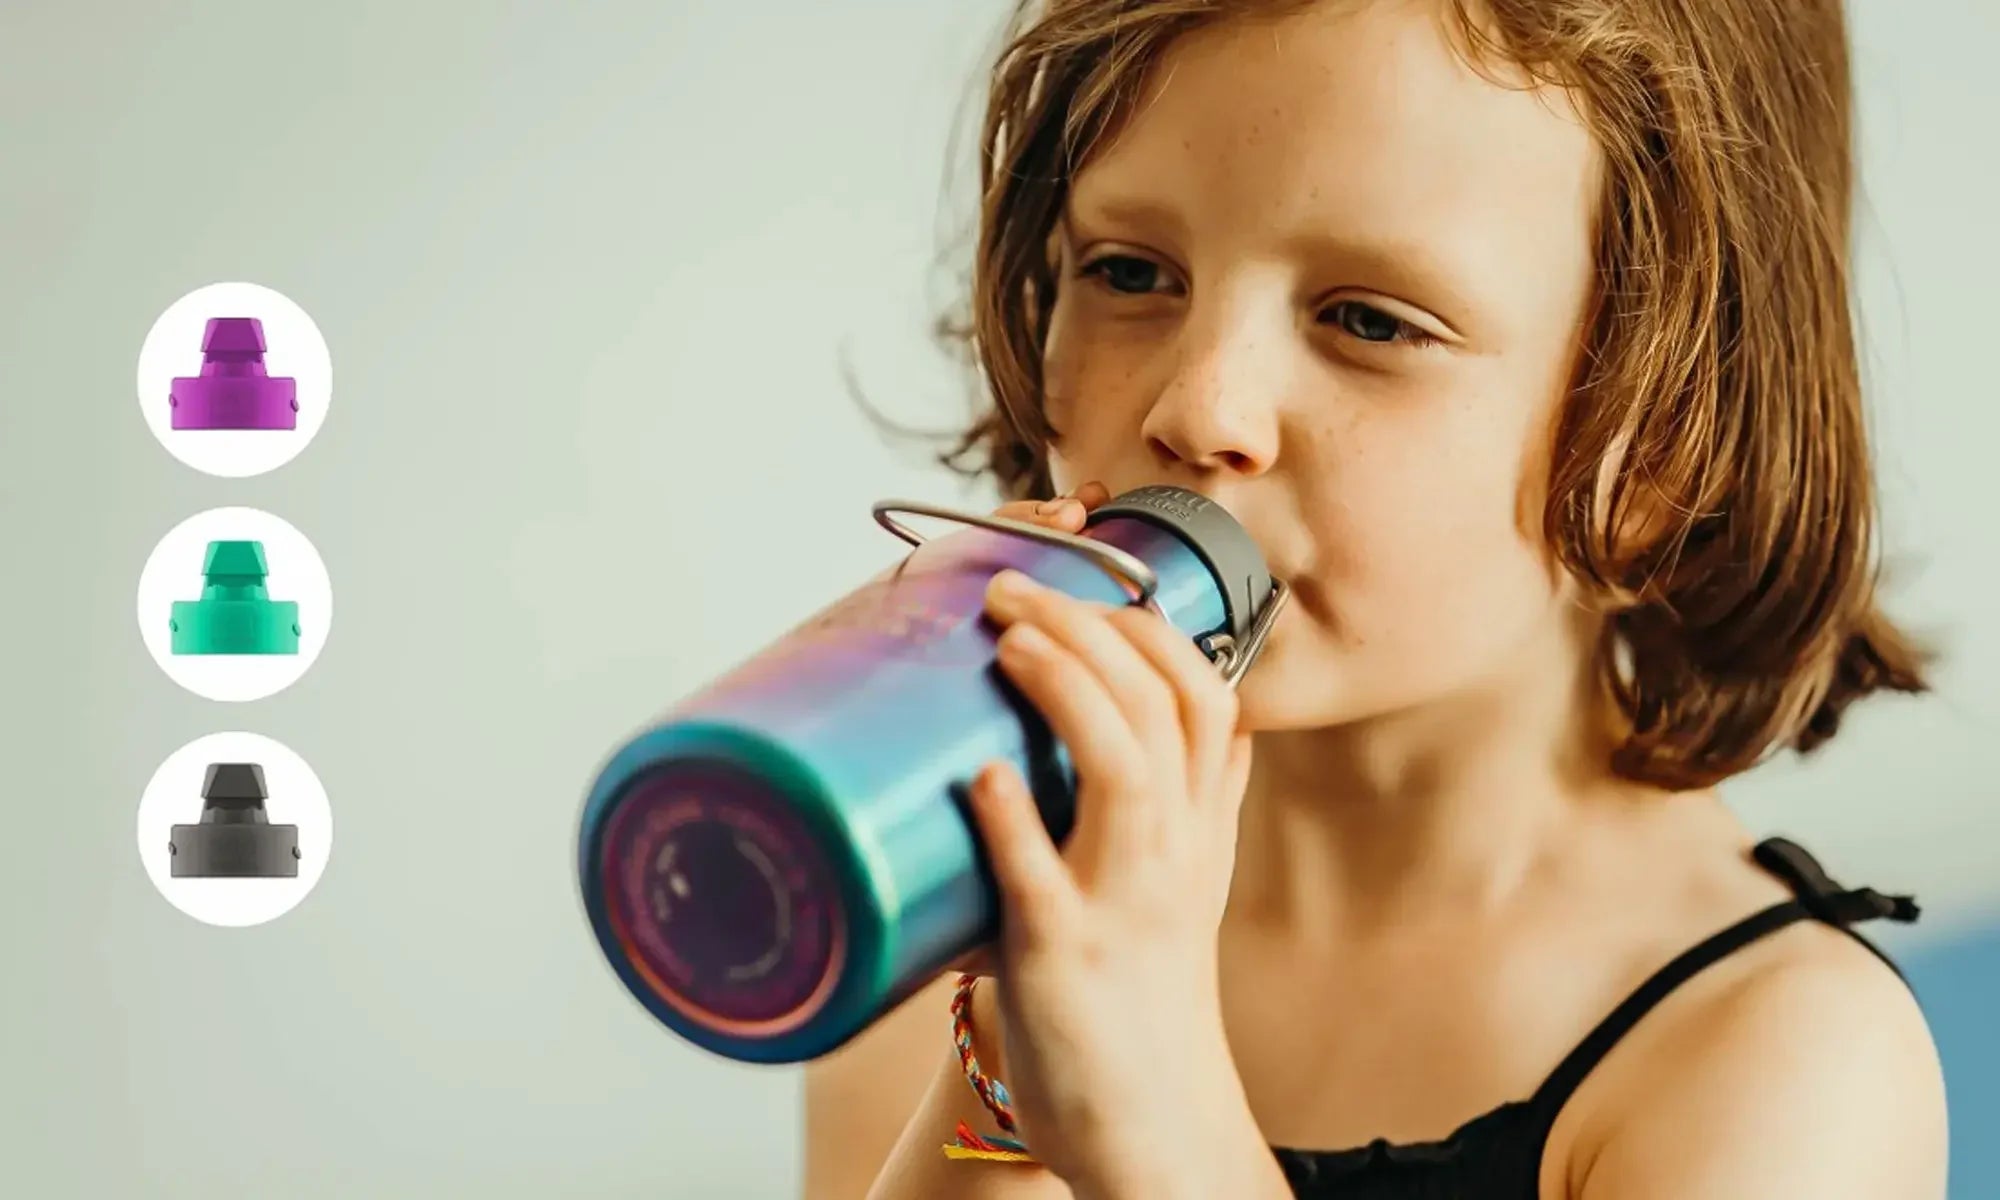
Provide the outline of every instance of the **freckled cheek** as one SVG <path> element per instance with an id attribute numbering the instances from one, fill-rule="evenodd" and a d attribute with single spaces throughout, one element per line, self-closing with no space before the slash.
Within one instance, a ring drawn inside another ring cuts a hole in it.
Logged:
<path id="1" fill-rule="evenodd" d="M 1098 337 L 1087 341 L 1074 335 L 1052 338 L 1043 365 L 1047 415 L 1062 435 L 1070 454 L 1082 453 L 1085 447 L 1111 446 L 1121 439 L 1135 439 L 1144 421 L 1149 401 L 1147 385 L 1152 357 L 1140 347 L 1120 345 Z"/>

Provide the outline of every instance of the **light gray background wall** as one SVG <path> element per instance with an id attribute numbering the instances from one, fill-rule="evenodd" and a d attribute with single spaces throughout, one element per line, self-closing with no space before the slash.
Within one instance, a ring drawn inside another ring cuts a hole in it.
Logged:
<path id="1" fill-rule="evenodd" d="M 569 857 L 580 787 L 612 742 L 682 692 L 895 555 L 866 508 L 884 494 L 986 502 L 878 440 L 844 395 L 836 365 L 849 352 L 870 394 L 900 417 L 937 424 L 959 416 L 966 389 L 924 336 L 948 278 L 933 271 L 949 133 L 1004 6 L 918 1 L 711 3 L 6 4 L 0 24 L 0 759 L 9 768 L 0 1000 L 0 1159 L 24 1196 L 782 1197 L 797 1188 L 797 1074 L 724 1065 L 682 1047 L 615 989 L 577 913 Z M 1991 59 L 2000 13 L 1976 0 L 1856 0 L 1868 190 L 1862 278 L 1903 609 L 1949 638 L 1942 700 L 1868 713 L 1823 761 L 1762 772 L 1735 792 L 1753 821 L 1805 837 L 1843 872 L 1925 893 L 1930 939 L 1969 930 L 2000 907 L 1991 744 L 2000 730 L 1991 457 L 2000 426 L 1991 362 L 1992 281 L 1999 276 Z M 137 797 L 160 759 L 194 735 L 237 727 L 277 736 L 311 760 L 331 793 L 337 844 L 324 882 L 295 912 L 264 928 L 210 929 L 181 916 L 151 889 L 132 846 Z M 337 617 L 324 655 L 302 683 L 268 701 L 226 706 L 181 693 L 146 657 L 132 619 L 137 573 L 157 538 L 187 514 L 223 503 L 268 508 L 308 533 L 332 571 Z M 336 391 L 327 427 L 299 460 L 264 478 L 219 481 L 180 466 L 145 431 L 132 389 L 137 351 L 155 316 L 186 290 L 225 279 L 280 289 L 315 316 L 332 350 Z"/>

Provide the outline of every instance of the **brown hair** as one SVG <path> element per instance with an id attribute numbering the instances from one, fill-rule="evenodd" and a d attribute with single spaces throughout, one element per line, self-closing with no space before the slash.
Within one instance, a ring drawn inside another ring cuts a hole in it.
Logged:
<path id="1" fill-rule="evenodd" d="M 1630 723 L 1613 764 L 1625 776 L 1676 788 L 1707 785 L 1750 767 L 1782 743 L 1807 751 L 1831 738 L 1848 703 L 1875 690 L 1924 691 L 1923 658 L 1874 604 L 1874 499 L 1848 286 L 1852 156 L 1846 27 L 1840 0 L 1445 0 L 1471 63 L 1510 64 L 1569 94 L 1601 145 L 1608 170 L 1597 235 L 1599 284 L 1572 393 L 1559 419 L 1543 528 L 1554 553 L 1609 611 L 1602 656 L 1605 682 Z M 1049 428 L 1040 409 L 1042 345 L 1056 285 L 1047 242 L 1076 169 L 1119 127 L 1152 67 L 1178 36 L 1223 18 L 1275 16 L 1310 4 L 1298 0 L 1023 0 L 993 71 L 981 140 L 981 206 L 968 315 L 944 329 L 970 348 L 992 402 L 944 460 L 972 474 L 994 476 L 1007 498 L 1047 498 Z"/>

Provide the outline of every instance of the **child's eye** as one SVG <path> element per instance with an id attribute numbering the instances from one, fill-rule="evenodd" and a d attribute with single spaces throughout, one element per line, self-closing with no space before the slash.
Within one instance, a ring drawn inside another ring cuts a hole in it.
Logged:
<path id="1" fill-rule="evenodd" d="M 1148 260 L 1128 255 L 1109 254 L 1090 262 L 1081 271 L 1081 275 L 1099 277 L 1112 291 L 1134 295 L 1152 294 L 1162 284 L 1163 273 L 1159 265 Z"/>
<path id="2" fill-rule="evenodd" d="M 1320 323 L 1334 325 L 1351 336 L 1367 342 L 1386 344 L 1400 341 L 1413 345 L 1424 345 L 1438 340 L 1414 325 L 1376 307 L 1354 300 L 1342 300 L 1334 303 L 1321 311 Z"/>

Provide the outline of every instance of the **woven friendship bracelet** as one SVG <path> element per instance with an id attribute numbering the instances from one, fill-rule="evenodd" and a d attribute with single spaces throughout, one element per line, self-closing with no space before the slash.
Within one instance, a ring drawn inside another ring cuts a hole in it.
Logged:
<path id="1" fill-rule="evenodd" d="M 983 1106 L 993 1117 L 1000 1129 L 1009 1136 L 1019 1132 L 1005 1085 L 988 1075 L 981 1069 L 974 1051 L 971 1012 L 971 1000 L 978 976 L 963 974 L 959 978 L 951 1006 L 953 1037 L 964 1075 Z M 957 1125 L 955 1142 L 943 1148 L 948 1158 L 1016 1162 L 1035 1162 L 1018 1136 L 983 1138 L 962 1121 Z"/>

